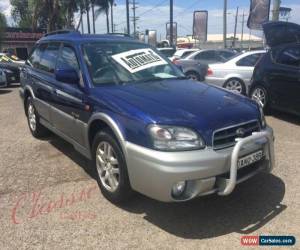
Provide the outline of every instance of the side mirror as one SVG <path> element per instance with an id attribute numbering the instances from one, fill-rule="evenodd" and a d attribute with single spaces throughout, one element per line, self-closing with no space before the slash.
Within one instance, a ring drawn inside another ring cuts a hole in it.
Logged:
<path id="1" fill-rule="evenodd" d="M 55 72 L 55 77 L 57 81 L 59 81 L 70 84 L 78 84 L 79 82 L 79 78 L 78 74 L 76 70 L 72 68 L 57 68 Z"/>

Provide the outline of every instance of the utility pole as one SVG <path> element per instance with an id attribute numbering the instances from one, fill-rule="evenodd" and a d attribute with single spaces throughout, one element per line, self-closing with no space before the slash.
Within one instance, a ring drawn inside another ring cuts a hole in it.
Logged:
<path id="1" fill-rule="evenodd" d="M 116 3 L 112 2 L 111 7 L 111 27 L 112 33 L 114 33 L 114 29 L 113 18 L 113 8 L 115 4 Z"/>
<path id="2" fill-rule="evenodd" d="M 140 18 L 136 17 L 136 9 L 139 8 L 135 5 L 138 3 L 134 0 L 133 0 L 132 5 L 133 3 L 132 11 L 133 9 L 133 19 L 132 17 L 133 22 L 133 26 L 134 30 L 133 35 L 134 33 L 134 38 L 136 38 L 137 30 L 136 32 L 137 24 L 136 26 L 137 20 Z"/>
<path id="3" fill-rule="evenodd" d="M 234 48 L 235 47 L 236 35 L 237 28 L 238 14 L 239 7 L 237 7 L 236 12 L 235 20 L 234 33 L 234 37 L 232 43 L 232 47 Z"/>
<path id="4" fill-rule="evenodd" d="M 113 33 L 116 33 L 117 31 L 117 24 L 114 24 L 113 27 Z"/>
<path id="5" fill-rule="evenodd" d="M 227 0 L 224 0 L 223 18 L 223 38 L 224 48 L 228 47 L 227 46 L 226 42 L 227 34 Z"/>
<path id="6" fill-rule="evenodd" d="M 173 30 L 173 0 L 170 0 L 170 41 L 169 41 L 171 48 L 173 45 L 173 35 L 174 37 Z"/>
<path id="7" fill-rule="evenodd" d="M 279 0 L 273 0 L 273 6 L 272 21 L 278 21 L 279 19 L 279 10 L 281 1 Z"/>
<path id="8" fill-rule="evenodd" d="M 243 48 L 243 39 L 244 27 L 245 15 L 243 10 L 242 20 L 242 24 L 241 35 L 241 40 L 240 47 Z"/>
<path id="9" fill-rule="evenodd" d="M 126 13 L 127 27 L 127 34 L 130 35 L 130 26 L 129 11 L 129 0 L 126 0 Z"/>

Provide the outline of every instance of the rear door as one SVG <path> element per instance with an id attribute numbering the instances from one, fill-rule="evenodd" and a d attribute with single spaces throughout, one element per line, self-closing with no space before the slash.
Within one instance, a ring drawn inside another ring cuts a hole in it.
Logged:
<path id="1" fill-rule="evenodd" d="M 38 112 L 41 117 L 49 123 L 51 124 L 51 116 L 50 107 L 53 102 L 53 92 L 54 70 L 59 48 L 59 43 L 43 43 L 37 47 L 29 59 L 29 63 L 31 66 L 27 72 L 30 76 L 30 80 L 33 86 L 35 95 L 35 105 Z"/>
<path id="2" fill-rule="evenodd" d="M 273 67 L 270 68 L 269 79 L 271 83 L 271 88 L 273 99 L 274 104 L 280 108 L 286 109 L 295 112 L 300 113 L 300 45 L 289 45 L 282 48 L 273 51 L 273 58 L 274 62 Z"/>
<path id="3" fill-rule="evenodd" d="M 86 126 L 88 111 L 85 110 L 83 87 L 78 84 L 74 83 L 66 83 L 56 80 L 54 85 L 55 85 L 54 105 L 52 111 L 53 125 L 60 131 L 66 135 L 80 144 L 84 146 L 84 142 L 83 131 L 85 126 Z M 80 68 L 76 54 L 75 49 L 71 45 L 64 43 L 61 48 L 58 59 L 56 67 L 57 69 L 72 68 L 76 70 L 79 76 L 81 74 Z"/>
<path id="4" fill-rule="evenodd" d="M 207 64 L 212 64 L 220 61 L 215 51 L 213 50 L 205 50 L 207 51 L 202 51 L 195 55 L 193 59 L 199 61 L 200 63 Z"/>
<path id="5" fill-rule="evenodd" d="M 236 62 L 236 66 L 238 66 L 238 73 L 241 74 L 245 83 L 249 83 L 253 74 L 254 67 L 263 54 L 264 53 L 254 53 L 256 54 L 251 54 L 246 56 L 242 58 Z"/>

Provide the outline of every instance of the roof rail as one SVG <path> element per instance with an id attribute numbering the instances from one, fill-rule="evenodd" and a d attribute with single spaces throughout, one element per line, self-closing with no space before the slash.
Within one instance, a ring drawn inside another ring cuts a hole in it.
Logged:
<path id="1" fill-rule="evenodd" d="M 45 34 L 44 37 L 51 36 L 51 35 L 66 34 L 72 34 L 70 33 L 78 34 L 82 34 L 77 30 L 59 30 L 51 32 Z"/>
<path id="2" fill-rule="evenodd" d="M 131 37 L 131 36 L 126 33 L 105 33 L 108 35 L 114 35 L 118 36 Z"/>

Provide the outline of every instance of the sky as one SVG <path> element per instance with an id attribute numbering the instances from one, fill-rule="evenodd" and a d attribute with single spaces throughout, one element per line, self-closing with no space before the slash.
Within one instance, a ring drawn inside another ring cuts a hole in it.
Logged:
<path id="1" fill-rule="evenodd" d="M 221 34 L 223 31 L 223 0 L 174 0 L 174 22 L 178 22 L 178 36 L 183 36 L 192 34 L 193 13 L 196 10 L 208 10 L 208 34 Z M 169 0 L 137 0 L 138 3 L 136 11 L 136 16 L 140 18 L 137 23 L 138 30 L 142 32 L 146 29 L 150 29 L 157 30 L 158 38 L 165 39 L 166 22 L 169 22 Z M 236 8 L 239 7 L 239 11 L 237 27 L 237 33 L 241 33 L 242 23 L 242 14 L 245 13 L 245 24 L 244 32 L 249 34 L 249 30 L 246 27 L 246 23 L 250 5 L 250 0 L 227 0 L 228 4 L 227 11 L 227 27 L 228 33 L 233 33 L 234 27 Z M 117 32 L 124 32 L 126 25 L 126 11 L 125 0 L 116 0 L 116 7 L 114 7 L 114 23 L 117 24 L 116 27 Z M 300 1 L 298 0 L 281 0 L 281 6 L 293 8 L 292 9 L 290 21 L 295 22 L 300 24 Z M 9 24 L 14 25 L 10 13 L 11 8 L 9 0 L 0 0 L 0 11 L 6 15 Z M 97 19 L 96 24 L 96 33 L 106 33 L 106 24 L 105 17 L 102 13 Z M 253 31 L 251 34 L 262 35 L 260 31 Z M 85 32 L 87 32 L 86 25 L 86 17 L 84 17 L 84 24 Z M 77 13 L 76 18 L 78 19 L 79 15 Z M 130 29 L 133 30 L 132 24 Z M 132 10 L 130 10 L 131 14 L 132 17 Z"/>

